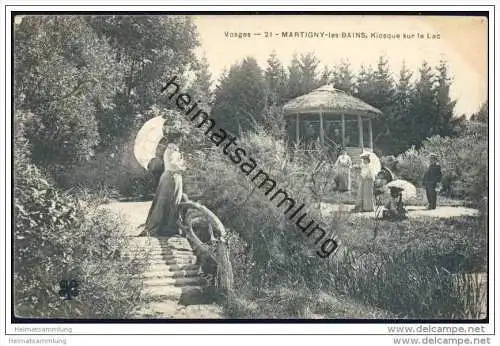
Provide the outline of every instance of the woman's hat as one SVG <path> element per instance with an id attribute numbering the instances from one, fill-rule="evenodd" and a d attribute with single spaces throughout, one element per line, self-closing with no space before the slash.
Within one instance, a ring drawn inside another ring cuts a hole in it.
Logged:
<path id="1" fill-rule="evenodd" d="M 367 157 L 368 158 L 370 157 L 370 153 L 368 152 L 362 152 L 364 153 L 360 154 L 360 157 L 363 158 Z"/>

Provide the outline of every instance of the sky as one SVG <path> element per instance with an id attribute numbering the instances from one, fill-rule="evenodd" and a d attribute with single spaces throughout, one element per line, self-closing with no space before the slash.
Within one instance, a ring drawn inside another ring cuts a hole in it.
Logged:
<path id="1" fill-rule="evenodd" d="M 197 26 L 201 45 L 196 53 L 207 58 L 214 81 L 217 81 L 224 69 L 248 56 L 254 57 L 262 68 L 266 68 L 266 60 L 274 49 L 279 59 L 287 66 L 294 53 L 314 52 L 320 61 L 320 72 L 324 65 L 332 66 L 348 59 L 354 71 L 358 71 L 362 64 L 375 66 L 379 56 L 383 55 L 388 58 L 391 71 L 397 76 L 404 60 L 407 67 L 417 76 L 420 65 L 424 60 L 436 67 L 441 59 L 446 59 L 453 82 L 450 92 L 452 98 L 457 100 L 455 111 L 457 115 L 475 113 L 487 97 L 487 18 L 476 17 L 361 16 L 321 15 L 263 15 L 259 16 L 239 15 L 205 15 L 193 17 Z M 346 33 L 363 33 L 366 38 L 347 37 Z M 293 37 L 283 37 L 282 32 L 292 33 Z M 386 33 L 386 39 L 380 36 Z M 399 34 L 399 39 L 393 36 Z"/>

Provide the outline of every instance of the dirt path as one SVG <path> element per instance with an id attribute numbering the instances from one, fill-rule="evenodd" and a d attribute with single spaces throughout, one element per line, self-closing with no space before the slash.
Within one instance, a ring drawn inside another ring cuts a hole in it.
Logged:
<path id="1" fill-rule="evenodd" d="M 145 221 L 151 202 L 113 202 L 106 205 L 107 208 L 122 215 L 128 224 L 127 229 L 127 233 L 132 236 L 138 235 L 140 231 L 137 227 Z M 425 217 L 448 218 L 464 216 L 478 216 L 479 214 L 478 210 L 464 207 L 439 206 L 434 210 L 427 210 L 422 206 L 407 206 L 408 216 L 411 218 Z M 350 212 L 355 206 L 351 204 L 345 204 L 323 203 L 322 206 L 324 212 L 337 212 L 341 211 Z M 351 214 L 361 217 L 374 217 L 374 212 L 361 212 Z"/>
<path id="2" fill-rule="evenodd" d="M 433 210 L 428 210 L 422 206 L 406 206 L 409 218 L 429 217 L 442 218 L 450 218 L 464 216 L 478 216 L 479 214 L 478 210 L 469 208 L 462 207 L 440 206 Z M 349 212 L 351 213 L 354 206 L 353 204 L 344 204 L 322 203 L 322 212 Z M 351 214 L 351 215 L 359 217 L 375 217 L 375 212 L 356 212 Z"/>

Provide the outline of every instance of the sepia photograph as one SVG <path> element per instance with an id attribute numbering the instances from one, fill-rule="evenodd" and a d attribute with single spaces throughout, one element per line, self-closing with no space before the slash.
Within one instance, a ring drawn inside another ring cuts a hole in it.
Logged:
<path id="1" fill-rule="evenodd" d="M 489 307 L 489 211 L 489 143 L 488 56 L 489 13 L 427 13 L 243 12 L 24 12 L 11 12 L 11 70 L 12 196 L 11 257 L 12 322 L 28 322 L 37 319 L 148 322 L 284 322 L 311 323 L 368 322 L 403 323 L 407 321 L 489 323 L 492 311 Z"/>

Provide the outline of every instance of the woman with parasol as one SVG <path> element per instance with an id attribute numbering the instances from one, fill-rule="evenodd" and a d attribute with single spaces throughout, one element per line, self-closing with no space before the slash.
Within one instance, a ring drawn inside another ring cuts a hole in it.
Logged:
<path id="1" fill-rule="evenodd" d="M 183 193 L 182 178 L 182 174 L 186 167 L 178 146 L 181 137 L 181 133 L 175 133 L 169 136 L 169 142 L 163 156 L 164 171 L 160 177 L 153 201 L 148 214 L 143 233 L 150 235 L 168 236 L 181 235 L 177 224 L 180 220 L 179 206 L 181 202 Z"/>
<path id="2" fill-rule="evenodd" d="M 407 218 L 407 211 L 404 206 L 403 200 L 408 200 L 411 198 L 416 196 L 416 189 L 414 185 L 409 182 L 405 180 L 398 179 L 390 182 L 386 185 L 390 192 L 390 201 L 384 205 L 381 210 L 381 214 L 377 213 L 377 217 L 388 220 L 395 221 L 399 221 Z"/>
<path id="3" fill-rule="evenodd" d="M 180 152 L 179 147 L 183 133 L 181 123 L 175 121 L 169 122 L 167 129 L 165 118 L 158 116 L 145 123 L 137 134 L 134 149 L 134 153 L 138 162 L 145 168 L 152 173 L 153 169 L 156 173 L 159 167 L 163 165 L 163 170 L 160 175 L 154 198 L 147 217 L 141 236 L 148 235 L 155 235 L 168 236 L 179 235 L 178 221 L 180 221 L 179 206 L 183 196 L 182 175 L 186 168 L 185 163 Z M 168 144 L 162 147 L 161 143 L 165 136 Z M 158 160 L 161 156 L 162 165 L 159 164 Z M 160 154 L 159 150 L 164 150 Z"/>
<path id="4" fill-rule="evenodd" d="M 402 195 L 403 189 L 396 187 L 389 187 L 391 198 L 388 203 L 386 203 L 382 211 L 382 219 L 396 221 L 402 220 L 407 218 L 407 212 L 402 201 Z"/>

